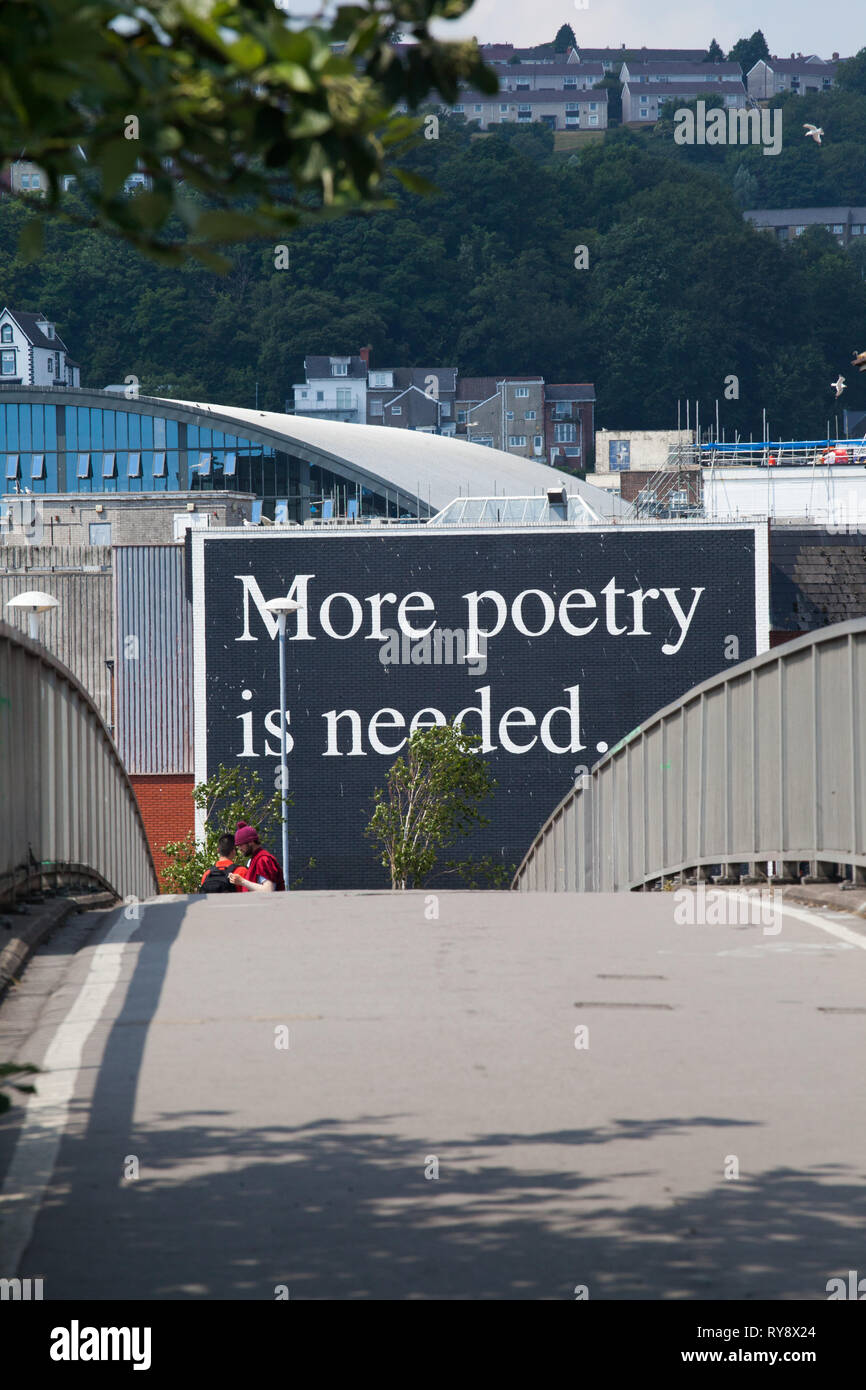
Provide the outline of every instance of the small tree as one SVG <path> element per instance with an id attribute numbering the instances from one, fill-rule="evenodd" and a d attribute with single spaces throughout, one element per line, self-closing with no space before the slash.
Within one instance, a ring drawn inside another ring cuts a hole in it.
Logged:
<path id="1" fill-rule="evenodd" d="M 281 797 L 279 790 L 268 792 L 256 771 L 221 765 L 209 780 L 195 786 L 192 795 L 194 805 L 205 814 L 204 840 L 197 840 L 193 831 L 182 840 L 164 845 L 161 850 L 172 862 L 162 874 L 165 892 L 192 893 L 200 891 L 202 875 L 217 860 L 219 835 L 234 831 L 237 821 L 244 820 L 257 828 L 262 844 L 270 834 L 276 835 L 282 826 Z M 289 797 L 288 806 L 294 804 Z"/>
<path id="2" fill-rule="evenodd" d="M 724 53 L 717 40 L 713 37 L 706 56 L 704 62 L 714 63 L 724 61 Z"/>
<path id="3" fill-rule="evenodd" d="M 554 53 L 559 54 L 566 53 L 573 48 L 577 48 L 577 41 L 571 24 L 563 24 L 558 30 L 553 43 Z"/>
<path id="4" fill-rule="evenodd" d="M 419 888 L 434 868 L 440 850 L 489 822 L 481 813 L 478 804 L 492 793 L 496 785 L 477 749 L 482 740 L 458 727 L 448 725 L 418 730 L 410 737 L 405 757 L 398 757 L 389 770 L 386 786 L 375 791 L 376 809 L 364 833 L 378 844 L 382 863 L 390 872 L 392 889 Z M 451 865 L 451 871 L 465 872 L 469 865 Z"/>

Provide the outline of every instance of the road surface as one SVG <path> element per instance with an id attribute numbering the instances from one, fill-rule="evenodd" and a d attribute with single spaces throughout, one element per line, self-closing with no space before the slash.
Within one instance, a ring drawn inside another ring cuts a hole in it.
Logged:
<path id="1" fill-rule="evenodd" d="M 44 1279 L 45 1299 L 696 1299 L 825 1299 L 828 1279 L 862 1267 L 866 1180 L 863 1068 L 866 1002 L 866 927 L 860 919 L 816 911 L 784 912 L 777 931 L 758 924 L 687 925 L 671 893 L 600 896 L 449 892 L 439 894 L 317 893 L 156 900 L 130 919 L 123 910 L 76 920 L 43 948 L 0 1010 L 0 1051 L 46 1066 L 34 1101 L 0 1126 L 0 1275 Z"/>

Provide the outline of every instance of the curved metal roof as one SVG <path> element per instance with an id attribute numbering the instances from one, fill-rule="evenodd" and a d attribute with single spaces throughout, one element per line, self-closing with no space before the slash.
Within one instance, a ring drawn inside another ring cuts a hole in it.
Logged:
<path id="1" fill-rule="evenodd" d="M 598 514 L 607 517 L 632 515 L 630 505 L 608 491 L 588 484 L 551 466 L 488 447 L 442 436 L 383 426 L 339 422 L 246 409 L 180 401 L 165 402 L 194 412 L 200 425 L 203 411 L 214 421 L 246 425 L 284 440 L 289 451 L 353 477 L 365 485 L 416 497 L 437 513 L 459 496 L 499 495 L 525 497 L 561 485 L 571 494 L 579 493 Z"/>

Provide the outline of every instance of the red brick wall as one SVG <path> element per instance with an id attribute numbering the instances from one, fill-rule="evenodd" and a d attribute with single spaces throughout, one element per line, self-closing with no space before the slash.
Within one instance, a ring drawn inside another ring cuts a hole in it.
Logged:
<path id="1" fill-rule="evenodd" d="M 168 842 L 183 839 L 194 827 L 194 808 L 192 798 L 194 778 L 191 774 L 174 775 L 133 775 L 130 779 L 136 793 L 157 871 L 160 877 L 168 861 L 159 851 L 161 846 Z"/>

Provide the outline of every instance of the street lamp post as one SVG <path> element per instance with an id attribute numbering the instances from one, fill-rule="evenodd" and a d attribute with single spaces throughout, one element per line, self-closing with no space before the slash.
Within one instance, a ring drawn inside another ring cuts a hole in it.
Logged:
<path id="1" fill-rule="evenodd" d="M 286 624 L 288 614 L 299 610 L 303 605 L 282 596 L 265 603 L 266 609 L 278 617 L 281 733 L 281 822 L 282 866 L 286 890 L 289 891 L 288 806 L 287 734 L 286 717 Z"/>
<path id="2" fill-rule="evenodd" d="M 59 606 L 58 600 L 51 595 L 40 591 L 28 591 L 17 595 L 7 601 L 7 607 L 21 609 L 28 613 L 28 628 L 30 639 L 39 640 L 39 614 L 49 611 Z"/>

